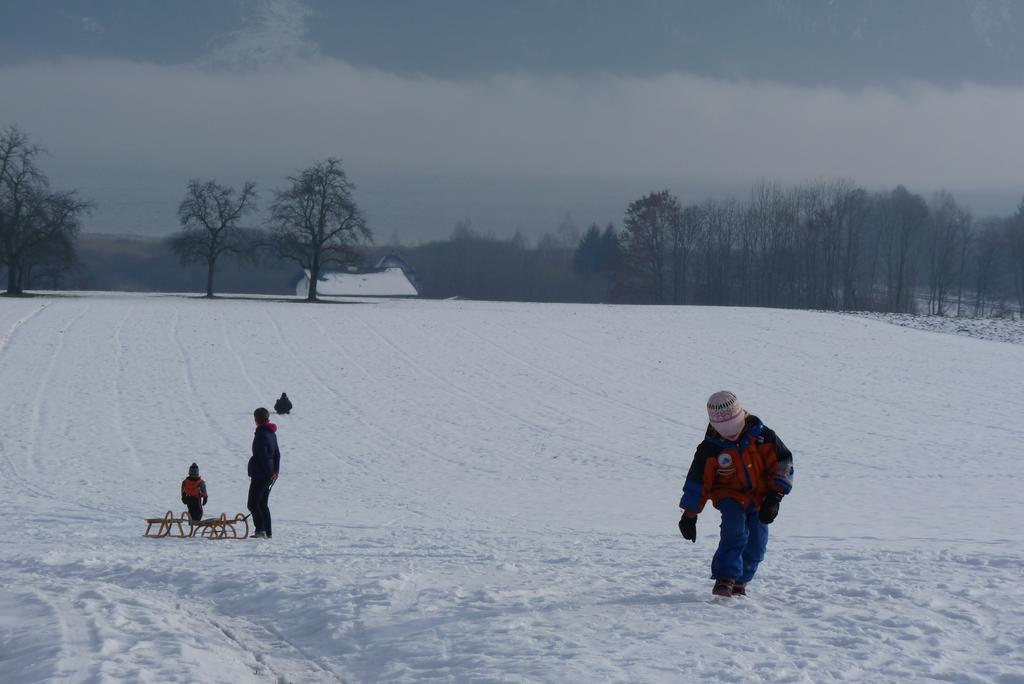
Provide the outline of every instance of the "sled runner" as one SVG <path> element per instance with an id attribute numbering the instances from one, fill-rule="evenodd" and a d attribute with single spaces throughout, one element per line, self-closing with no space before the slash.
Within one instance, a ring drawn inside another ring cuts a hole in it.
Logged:
<path id="1" fill-rule="evenodd" d="M 158 538 L 169 536 L 176 530 L 175 536 L 182 537 L 186 536 L 182 524 L 188 521 L 187 513 L 184 517 L 174 517 L 172 511 L 168 510 L 163 517 L 157 518 L 146 518 L 147 528 L 143 536 L 153 538 Z M 152 530 L 156 525 L 156 531 Z"/>
<path id="2" fill-rule="evenodd" d="M 248 516 L 238 513 L 232 518 L 228 518 L 225 512 L 218 517 L 194 522 L 190 521 L 189 537 L 199 536 L 210 539 L 246 539 L 249 533 Z M 237 529 L 240 524 L 242 529 Z"/>
<path id="3" fill-rule="evenodd" d="M 162 518 L 146 518 L 147 527 L 144 536 L 151 538 L 159 538 L 172 536 L 182 538 L 200 537 L 210 539 L 246 539 L 249 534 L 248 515 L 238 514 L 231 518 L 227 517 L 226 513 L 221 513 L 219 517 L 195 521 L 191 520 L 187 512 L 183 512 L 180 516 L 176 517 L 168 510 Z"/>

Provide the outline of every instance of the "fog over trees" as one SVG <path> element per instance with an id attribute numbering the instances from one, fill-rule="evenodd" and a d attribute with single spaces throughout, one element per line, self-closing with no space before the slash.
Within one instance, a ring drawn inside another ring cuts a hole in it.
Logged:
<path id="1" fill-rule="evenodd" d="M 552 233 L 532 247 L 520 235 L 504 240 L 479 232 L 467 221 L 459 222 L 450 239 L 399 248 L 418 271 L 424 296 L 553 301 L 591 301 L 655 304 L 690 304 L 929 313 L 939 315 L 1003 315 L 1024 310 L 1024 201 L 1014 216 L 976 219 L 946 191 L 927 199 L 900 186 L 888 191 L 870 192 L 846 179 L 789 187 L 766 181 L 755 185 L 746 199 L 711 199 L 685 206 L 668 190 L 654 191 L 633 201 L 625 209 L 621 228 L 589 226 L 572 251 L 560 246 Z"/>
<path id="2" fill-rule="evenodd" d="M 424 296 L 541 301 L 566 301 L 745 306 L 928 313 L 939 315 L 1003 315 L 1024 311 L 1024 201 L 1014 216 L 975 219 L 946 191 L 927 199 L 900 186 L 888 191 L 869 192 L 846 178 L 790 187 L 766 181 L 756 184 L 745 199 L 711 199 L 685 206 L 668 190 L 653 191 L 626 206 L 621 228 L 589 226 L 572 250 L 562 247 L 552 232 L 532 247 L 519 235 L 503 240 L 476 230 L 468 220 L 458 223 L 450 239 L 399 248 L 418 273 Z"/>
<path id="3" fill-rule="evenodd" d="M 65 289 L 97 287 L 152 290 L 192 290 L 200 278 L 175 276 L 172 261 L 203 267 L 206 296 L 213 296 L 215 272 L 224 265 L 232 291 L 291 295 L 303 269 L 312 273 L 308 300 L 316 300 L 318 278 L 333 269 L 369 265 L 386 253 L 398 250 L 413 267 L 421 297 L 555 302 L 612 302 L 637 304 L 746 306 L 898 312 L 969 316 L 1024 314 L 1024 198 L 1012 216 L 975 218 L 946 190 L 925 198 L 900 185 L 888 191 L 869 191 L 848 178 L 788 186 L 767 180 L 756 183 L 745 197 L 712 198 L 684 205 L 669 189 L 656 189 L 627 203 L 618 226 L 613 220 L 580 230 L 569 215 L 531 244 L 521 231 L 505 239 L 466 219 L 457 222 L 449 238 L 411 245 L 389 244 L 373 247 L 373 232 L 355 197 L 355 187 L 337 158 L 327 158 L 285 178 L 261 218 L 255 184 L 247 180 L 239 190 L 212 180 L 190 179 L 176 215 L 183 230 L 149 246 L 91 239 L 84 259 L 79 252 L 80 216 L 91 206 L 74 191 L 53 191 L 39 165 L 42 149 L 13 125 L 0 133 L 0 260 L 9 295 L 33 288 Z M 103 256 L 124 249 L 120 260 Z"/>

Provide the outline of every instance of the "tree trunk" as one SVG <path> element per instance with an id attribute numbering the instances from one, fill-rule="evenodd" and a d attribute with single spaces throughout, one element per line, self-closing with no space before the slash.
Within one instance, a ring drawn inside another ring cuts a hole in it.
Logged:
<path id="1" fill-rule="evenodd" d="M 313 302 L 317 301 L 317 285 L 319 278 L 320 265 L 318 255 L 314 257 L 311 263 L 309 282 L 307 297 L 307 302 Z"/>
<path id="2" fill-rule="evenodd" d="M 8 279 L 6 295 L 18 295 L 23 293 L 20 286 L 19 269 L 13 258 L 8 265 Z"/>
<path id="3" fill-rule="evenodd" d="M 958 319 L 962 314 L 962 307 L 964 282 L 969 241 L 969 235 L 965 234 L 960 245 L 961 251 L 959 268 L 958 273 L 957 313 Z"/>
<path id="4" fill-rule="evenodd" d="M 206 297 L 210 298 L 214 298 L 213 287 L 215 265 L 216 259 L 211 259 L 208 263 L 207 286 L 206 293 Z"/>

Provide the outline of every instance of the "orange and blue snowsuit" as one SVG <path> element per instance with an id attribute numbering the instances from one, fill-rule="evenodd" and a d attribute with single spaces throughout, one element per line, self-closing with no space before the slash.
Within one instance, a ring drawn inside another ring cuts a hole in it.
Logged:
<path id="1" fill-rule="evenodd" d="M 755 416 L 749 415 L 739 436 L 733 442 L 724 438 L 709 425 L 704 439 L 698 447 L 684 483 L 680 507 L 691 514 L 700 514 L 708 500 L 722 513 L 721 536 L 719 545 L 712 562 L 712 577 L 733 579 L 739 582 L 748 582 L 754 575 L 758 565 L 763 559 L 768 537 L 768 527 L 757 518 L 761 503 L 770 492 L 787 495 L 792 488 L 793 468 L 792 454 L 779 437 Z"/>
<path id="2" fill-rule="evenodd" d="M 182 482 L 181 489 L 181 497 L 182 503 L 186 504 L 188 508 L 191 520 L 198 520 L 202 519 L 203 511 L 203 506 L 208 502 L 208 496 L 207 487 L 203 479 L 198 476 L 189 476 Z"/>

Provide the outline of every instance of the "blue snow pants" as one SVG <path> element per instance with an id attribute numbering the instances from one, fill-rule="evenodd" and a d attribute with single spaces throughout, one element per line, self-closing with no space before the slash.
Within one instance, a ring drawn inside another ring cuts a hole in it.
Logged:
<path id="1" fill-rule="evenodd" d="M 745 509 L 738 501 L 731 499 L 724 499 L 718 502 L 718 508 L 722 516 L 719 545 L 712 561 L 712 577 L 717 578 L 730 578 L 742 583 L 750 581 L 754 576 L 759 564 L 763 560 L 768 540 L 768 526 L 760 522 L 757 510 L 752 505 Z"/>

